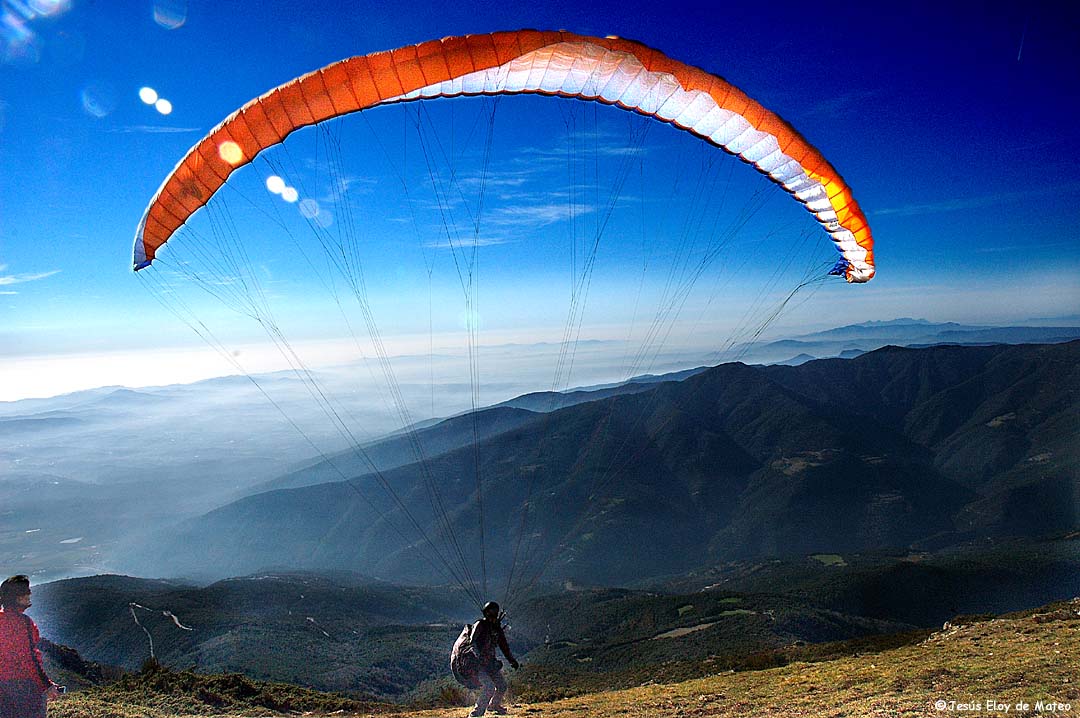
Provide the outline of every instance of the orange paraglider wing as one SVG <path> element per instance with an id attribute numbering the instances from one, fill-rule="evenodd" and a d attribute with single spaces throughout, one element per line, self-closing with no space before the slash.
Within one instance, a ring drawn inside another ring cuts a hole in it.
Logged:
<path id="1" fill-rule="evenodd" d="M 520 31 L 447 38 L 339 61 L 286 83 L 247 103 L 210 132 L 189 151 L 163 183 L 146 210 L 137 230 L 133 260 L 136 271 L 151 264 L 158 249 L 224 184 L 232 172 L 300 128 L 341 115 L 381 105 L 436 97 L 533 93 L 593 100 L 641 113 L 683 129 L 739 157 L 776 182 L 813 213 L 843 255 L 836 271 L 852 282 L 865 282 L 874 276 L 873 239 L 866 218 L 842 177 L 822 155 L 786 122 L 722 78 L 674 60 L 636 42 L 615 38 L 593 38 L 569 32 Z"/>

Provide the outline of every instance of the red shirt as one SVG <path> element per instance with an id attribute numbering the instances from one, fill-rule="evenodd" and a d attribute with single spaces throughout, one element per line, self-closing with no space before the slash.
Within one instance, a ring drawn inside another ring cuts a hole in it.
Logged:
<path id="1" fill-rule="evenodd" d="M 43 693 L 49 686 L 41 668 L 40 634 L 33 620 L 19 611 L 8 611 L 0 610 L 0 681 L 32 679 L 38 683 Z"/>

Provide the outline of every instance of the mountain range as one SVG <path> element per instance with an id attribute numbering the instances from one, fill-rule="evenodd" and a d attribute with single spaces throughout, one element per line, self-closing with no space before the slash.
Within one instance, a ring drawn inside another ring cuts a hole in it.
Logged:
<path id="1" fill-rule="evenodd" d="M 150 565 L 145 561 L 127 562 L 161 534 L 149 535 L 147 530 L 190 520 L 240 499 L 274 489 L 297 488 L 405 468 L 420 461 L 444 463 L 449 452 L 489 441 L 563 409 L 634 393 L 652 396 L 655 388 L 705 372 L 704 366 L 668 374 L 636 376 L 624 381 L 514 396 L 509 384 L 490 391 L 511 397 L 482 412 L 452 413 L 468 403 L 468 386 L 403 386 L 410 407 L 429 404 L 434 416 L 422 416 L 407 429 L 378 437 L 395 425 L 375 410 L 376 396 L 342 390 L 339 384 L 355 375 L 355 368 L 332 368 L 320 380 L 341 402 L 363 449 L 348 448 L 297 378 L 288 372 L 255 377 L 224 377 L 188 385 L 135 389 L 105 387 L 52 398 L 0 403 L 0 549 L 12 559 L 9 572 L 27 572 L 39 579 L 143 568 L 151 575 L 167 575 L 175 564 Z M 747 362 L 804 365 L 823 355 L 853 358 L 887 344 L 938 344 L 950 336 L 956 341 L 1058 340 L 1080 334 L 1080 328 L 1059 326 L 983 327 L 900 319 L 846 326 L 784 340 L 737 347 L 731 354 Z M 1037 480 L 1027 488 L 979 489 L 993 505 L 972 504 L 966 517 L 975 523 L 1038 502 L 1069 508 L 1062 486 Z M 382 550 L 388 553 L 418 539 L 412 529 L 400 524 Z M 563 421 L 543 418 L 541 437 Z M 998 451 L 1019 451 L 1025 440 L 1022 436 Z M 620 439 L 629 447 L 641 444 L 640 432 Z M 990 434 L 1013 436 L 1022 431 L 1015 425 Z M 949 472 L 967 459 L 960 445 Z M 1037 472 L 1040 459 L 1033 454 L 1027 468 Z M 621 431 L 618 417 L 611 419 L 611 431 Z M 600 474 L 613 473 L 619 466 L 602 466 Z M 562 537 L 545 549 L 550 553 L 564 542 Z M 267 402 L 255 381 L 281 409 Z M 1002 410 L 1001 427 L 1013 420 Z M 447 503 L 460 501 L 447 488 Z M 458 502 L 463 521 L 469 505 Z M 439 420 L 435 401 L 447 410 Z M 596 458 L 582 454 L 583 468 Z M 555 453 L 562 456 L 571 449 L 560 445 Z M 594 449 L 601 445 L 599 436 L 590 439 Z M 612 457 L 625 452 L 607 447 Z M 934 452 L 952 451 L 942 443 Z M 1067 526 L 1067 516 L 1053 520 Z M 515 510 L 507 503 L 498 510 Z"/>
<path id="2" fill-rule="evenodd" d="M 163 532 L 127 557 L 134 570 L 210 578 L 247 573 L 271 566 L 354 570 L 394 581 L 446 582 L 453 570 L 479 572 L 481 504 L 488 576 L 524 589 L 541 578 L 614 585 L 698 569 L 721 562 L 812 554 L 942 548 L 981 539 L 1062 535 L 1080 528 L 1080 447 L 1077 442 L 1080 341 L 1055 345 L 883 348 L 849 360 L 819 360 L 796 366 L 721 365 L 686 378 L 534 415 L 516 414 L 512 426 L 498 432 L 500 414 L 479 413 L 477 423 L 494 429 L 478 442 L 371 475 L 248 496 Z M 451 547 L 461 548 L 457 565 Z"/>

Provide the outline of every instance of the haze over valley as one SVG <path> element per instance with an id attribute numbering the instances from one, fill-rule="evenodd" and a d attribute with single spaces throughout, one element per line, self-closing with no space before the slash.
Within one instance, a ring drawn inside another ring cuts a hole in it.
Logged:
<path id="1" fill-rule="evenodd" d="M 540 447 L 560 464 L 542 470 L 535 486 L 544 487 L 557 476 L 572 477 L 546 489 L 536 516 L 566 515 L 556 508 L 600 484 L 610 527 L 655 520 L 658 530 L 674 522 L 690 532 L 657 549 L 657 555 L 677 555 L 684 569 L 727 557 L 766 555 L 783 545 L 798 553 L 820 550 L 894 548 L 919 540 L 953 541 L 972 535 L 1063 530 L 1070 525 L 1067 478 L 1034 480 L 1036 469 L 1069 470 L 1068 412 L 1042 418 L 1048 429 L 1030 437 L 1017 409 L 1043 395 L 1024 396 L 1022 373 L 981 388 L 958 417 L 950 385 L 928 386 L 884 360 L 864 357 L 859 360 L 805 364 L 800 368 L 723 366 L 669 377 L 641 378 L 607 388 L 526 395 L 527 386 L 499 385 L 490 390 L 499 407 L 438 422 L 417 410 L 417 435 L 452 505 L 462 502 L 455 521 L 467 525 L 474 488 L 451 486 L 474 471 L 466 447 L 480 439 L 482 468 L 495 514 L 517 515 L 522 497 L 503 493 L 515 481 L 499 467 L 536 465 L 527 455 Z M 0 405 L 5 523 L 0 538 L 21 566 L 41 579 L 114 571 L 150 576 L 194 575 L 212 565 L 218 578 L 273 566 L 360 570 L 393 579 L 433 577 L 401 574 L 401 565 L 412 564 L 407 541 L 386 535 L 373 515 L 350 523 L 372 533 L 328 538 L 319 527 L 337 520 L 292 513 L 309 500 L 365 515 L 377 506 L 349 508 L 358 498 L 346 477 L 381 502 L 389 499 L 365 477 L 372 468 L 331 433 L 299 380 L 289 372 L 258 377 L 259 388 L 244 376 L 162 388 L 109 388 Z M 738 349 L 744 362 L 782 361 L 808 349 L 820 356 L 853 356 L 886 344 L 932 344 L 937 340 L 1061 340 L 1080 333 L 1071 327 L 986 328 L 900 320 L 847 327 Z M 339 370 L 326 376 L 369 441 L 365 452 L 411 502 L 420 501 L 415 449 L 372 394 L 347 392 Z M 698 417 L 671 418 L 716 404 L 728 411 L 751 398 L 763 415 L 756 434 Z M 430 408 L 433 394 L 444 417 L 456 415 L 469 407 L 465 389 L 405 384 L 412 405 Z M 321 558 L 305 564 L 306 549 L 279 545 L 271 516 L 285 517 L 320 547 Z M 825 468 L 834 482 L 849 465 L 857 492 L 831 489 L 816 499 L 793 486 Z M 566 524 L 547 534 L 542 550 L 571 546 L 590 554 L 580 539 L 565 534 L 582 516 L 564 517 Z M 876 387 L 910 385 L 908 403 L 875 405 Z M 848 526 L 816 523 L 816 517 L 863 515 Z M 591 536 L 617 546 L 627 538 L 612 528 Z M 1055 496 L 1039 522 L 1022 529 L 1024 518 Z M 781 440 L 765 430 L 770 423 L 802 431 Z M 785 411 L 769 391 L 801 397 Z M 510 526 L 491 526 L 493 538 L 513 542 Z M 661 487 L 666 480 L 682 484 L 682 500 Z M 663 441 L 675 425 L 686 435 L 673 445 Z M 865 415 L 875 416 L 873 431 L 855 431 Z M 995 434 L 1010 438 L 988 452 L 984 444 Z M 877 489 L 863 480 L 868 466 L 879 475 Z M 770 484 L 778 482 L 794 492 L 786 501 Z M 950 354 L 928 350 L 917 355 L 953 361 Z M 581 573 L 604 576 L 601 559 Z M 683 393 L 712 399 L 700 408 Z M 1035 451 L 1055 435 L 1061 446 Z M 345 491 L 336 498 L 312 494 Z M 978 411 L 996 413 L 977 422 Z"/>

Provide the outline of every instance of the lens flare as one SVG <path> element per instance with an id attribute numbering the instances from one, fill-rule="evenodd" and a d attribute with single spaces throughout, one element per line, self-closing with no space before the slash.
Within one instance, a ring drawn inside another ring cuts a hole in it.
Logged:
<path id="1" fill-rule="evenodd" d="M 7 8 L 6 4 L 0 7 L 0 62 L 20 65 L 35 64 L 41 59 L 41 50 L 39 38 L 27 25 L 24 19 Z M 27 14 L 33 15 L 27 7 Z"/>
<path id="2" fill-rule="evenodd" d="M 174 30 L 183 26 L 186 22 L 188 9 L 188 3 L 184 0 L 158 0 L 154 3 L 153 12 L 153 17 L 155 22 L 160 26 L 169 30 Z"/>
<path id="3" fill-rule="evenodd" d="M 80 93 L 82 107 L 87 114 L 100 119 L 112 113 L 116 106 L 115 92 L 111 86 L 105 83 L 91 82 Z"/>
<path id="4" fill-rule="evenodd" d="M 244 155 L 240 146 L 235 141 L 223 141 L 218 148 L 218 153 L 222 160 L 233 166 L 236 166 L 242 163 L 244 159 Z"/>
<path id="5" fill-rule="evenodd" d="M 298 191 L 292 187 L 285 187 L 281 193 L 282 199 L 290 203 L 294 203 L 298 201 L 299 197 Z"/>
<path id="6" fill-rule="evenodd" d="M 328 211 L 321 207 L 319 203 L 313 199 L 305 199 L 300 201 L 298 210 L 302 216 L 320 227 L 327 228 L 333 224 L 333 215 Z"/>
<path id="7" fill-rule="evenodd" d="M 268 191 L 276 195 L 281 195 L 286 188 L 286 183 L 280 176 L 274 175 L 270 175 L 266 180 L 265 184 Z"/>
<path id="8" fill-rule="evenodd" d="M 142 87 L 138 92 L 140 100 L 147 105 L 154 105 L 158 100 L 158 94 L 153 88 L 147 87 Z"/>
<path id="9" fill-rule="evenodd" d="M 57 16 L 65 12 L 70 9 L 71 4 L 70 0 L 29 0 L 26 4 L 29 9 L 38 16 Z"/>
<path id="10" fill-rule="evenodd" d="M 159 98 L 154 104 L 155 109 L 162 115 L 168 115 L 174 110 L 171 102 L 163 98 Z"/>

